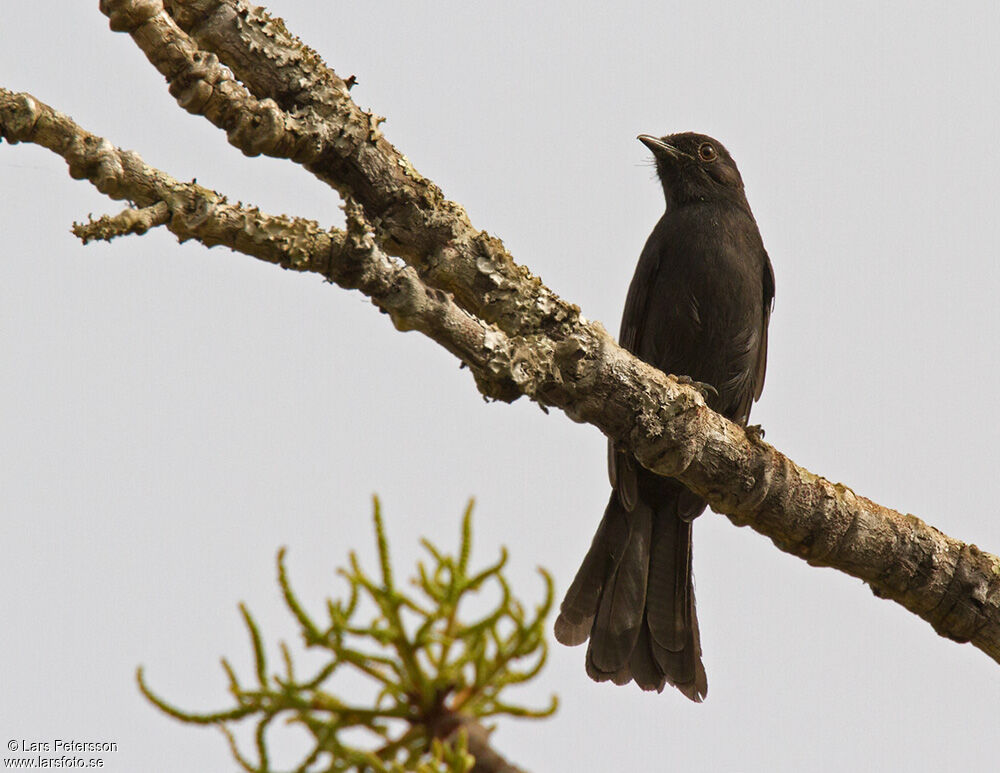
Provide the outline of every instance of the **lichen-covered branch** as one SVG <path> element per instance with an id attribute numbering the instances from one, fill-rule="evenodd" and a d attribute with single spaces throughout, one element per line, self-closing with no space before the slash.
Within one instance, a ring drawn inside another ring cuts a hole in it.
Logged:
<path id="1" fill-rule="evenodd" d="M 109 18 L 113 29 L 128 32 L 152 64 L 168 79 L 170 92 L 184 109 L 203 116 L 226 132 L 229 141 L 247 155 L 265 154 L 295 161 L 363 207 L 383 250 L 412 264 L 426 282 L 455 296 L 463 307 L 511 335 L 539 333 L 559 340 L 579 318 L 579 308 L 560 299 L 526 268 L 515 263 L 500 240 L 474 228 L 462 207 L 448 200 L 438 187 L 418 173 L 410 161 L 390 144 L 378 127 L 382 119 L 360 109 L 350 97 L 347 84 L 323 63 L 319 56 L 286 30 L 283 23 L 241 0 L 172 0 L 168 5 L 178 18 L 169 14 L 160 0 L 101 0 L 101 9 Z"/>
<path id="2" fill-rule="evenodd" d="M 141 235 L 151 228 L 166 224 L 170 216 L 170 208 L 163 200 L 153 205 L 137 209 L 130 207 L 113 216 L 104 216 L 84 224 L 75 224 L 72 232 L 86 244 L 94 240 L 102 240 L 109 241 L 116 237 L 132 234 Z"/>
<path id="3" fill-rule="evenodd" d="M 245 153 L 270 152 L 297 160 L 349 196 L 347 232 L 325 231 L 310 221 L 274 217 L 227 204 L 219 194 L 177 183 L 154 169 L 138 175 L 139 158 L 65 124 L 66 117 L 47 113 L 31 97 L 0 92 L 0 134 L 13 141 L 39 142 L 66 157 L 73 177 L 89 179 L 112 198 L 126 198 L 143 208 L 166 202 L 171 214 L 167 226 L 181 237 L 227 246 L 295 270 L 314 271 L 346 287 L 362 289 L 404 329 L 420 329 L 468 363 L 483 394 L 507 400 L 524 393 L 542 405 L 562 408 L 573 420 L 591 423 L 653 471 L 678 478 L 719 511 L 771 538 L 777 546 L 816 565 L 829 566 L 865 580 L 877 595 L 892 599 L 929 622 L 943 636 L 972 643 L 1000 662 L 1000 559 L 942 533 L 917 518 L 887 509 L 803 469 L 767 444 L 708 409 L 699 394 L 621 350 L 599 324 L 588 321 L 507 255 L 499 241 L 473 229 L 461 208 L 449 202 L 398 153 L 350 99 L 347 86 L 281 25 L 237 0 L 170 0 L 171 17 L 160 0 L 103 0 L 114 27 L 126 30 L 167 77 L 181 104 L 219 124 Z M 401 255 L 410 265 L 401 268 L 389 255 Z M 214 57 L 224 58 L 244 83 Z"/>
<path id="4" fill-rule="evenodd" d="M 252 207 L 229 203 L 224 196 L 195 183 L 184 183 L 146 164 L 136 153 L 122 150 L 82 129 L 70 118 L 26 94 L 14 94 L 0 88 L 0 135 L 12 143 L 27 141 L 47 148 L 66 158 L 72 178 L 87 179 L 110 198 L 138 203 L 140 209 L 128 209 L 116 215 L 73 226 L 81 240 L 108 239 L 127 233 L 141 233 L 155 225 L 165 224 L 181 241 L 195 239 L 208 246 L 221 245 L 284 268 L 317 273 L 346 288 L 361 290 L 403 330 L 418 330 L 440 343 L 470 367 L 483 393 L 493 398 L 510 400 L 521 394 L 501 364 L 515 349 L 504 334 L 460 308 L 448 294 L 425 284 L 414 269 L 387 256 L 376 244 L 357 204 L 347 202 L 348 230 L 324 229 L 311 220 L 266 214 Z"/>

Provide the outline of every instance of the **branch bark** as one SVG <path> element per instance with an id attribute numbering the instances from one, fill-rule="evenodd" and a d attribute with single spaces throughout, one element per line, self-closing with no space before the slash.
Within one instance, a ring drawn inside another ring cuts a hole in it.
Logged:
<path id="1" fill-rule="evenodd" d="M 575 421 L 591 423 L 657 473 L 677 477 L 737 525 L 747 525 L 812 565 L 832 567 L 866 581 L 876 595 L 893 600 L 929 622 L 940 635 L 974 645 L 1000 663 L 1000 558 L 945 535 L 912 515 L 897 513 L 809 472 L 760 439 L 709 410 L 698 393 L 622 351 L 599 323 L 590 322 L 510 257 L 499 240 L 473 227 L 461 206 L 451 202 L 381 135 L 378 118 L 358 108 L 349 97 L 349 86 L 277 21 L 237 0 L 101 0 L 113 29 L 126 31 L 165 77 L 181 106 L 214 122 L 247 156 L 261 153 L 294 160 L 346 198 L 349 224 L 346 232 L 229 204 L 223 196 L 193 184 L 183 184 L 85 131 L 29 95 L 0 91 L 0 135 L 12 142 L 36 142 L 64 156 L 74 178 L 86 178 L 110 197 L 169 211 L 169 218 L 143 215 L 142 224 L 163 221 L 180 239 L 195 238 L 210 246 L 219 244 L 294 270 L 315 272 L 343 286 L 362 290 L 403 330 L 416 329 L 435 339 L 469 366 L 483 395 L 511 401 L 523 393 L 544 407 L 558 407 Z M 137 216 L 119 217 L 114 224 L 124 234 Z"/>

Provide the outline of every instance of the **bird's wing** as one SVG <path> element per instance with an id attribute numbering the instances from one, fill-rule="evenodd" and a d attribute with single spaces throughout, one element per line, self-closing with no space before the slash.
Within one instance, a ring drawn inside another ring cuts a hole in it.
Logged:
<path id="1" fill-rule="evenodd" d="M 626 297 L 620 329 L 619 342 L 622 347 L 634 354 L 638 354 L 639 345 L 643 337 L 644 325 L 650 292 L 654 284 L 654 279 L 660 264 L 662 241 L 659 237 L 664 228 L 665 219 L 661 219 L 647 241 L 641 254 Z"/>
<path id="2" fill-rule="evenodd" d="M 774 306 L 775 286 L 775 280 L 772 265 L 766 251 L 764 257 L 763 286 L 763 310 L 761 334 L 761 340 L 754 376 L 755 383 L 754 400 L 758 400 L 761 396 L 765 380 L 767 359 L 769 319 Z"/>
<path id="3" fill-rule="evenodd" d="M 660 243 L 656 236 L 661 229 L 662 219 L 648 239 L 641 254 L 627 294 L 620 329 L 619 344 L 633 354 L 638 354 L 639 345 L 642 340 L 649 296 L 660 261 Z M 611 485 L 617 491 L 622 504 L 627 511 L 632 511 L 638 499 L 637 463 L 632 455 L 618 451 L 609 439 L 608 448 L 608 466 Z"/>
<path id="4" fill-rule="evenodd" d="M 720 396 L 719 405 L 714 407 L 734 422 L 744 425 L 748 422 L 752 405 L 762 393 L 766 372 L 769 321 L 774 295 L 774 279 L 770 261 L 765 251 L 761 248 L 761 284 L 762 292 L 760 305 L 754 309 L 749 309 L 745 323 L 729 340 L 730 376 L 718 386 Z"/>

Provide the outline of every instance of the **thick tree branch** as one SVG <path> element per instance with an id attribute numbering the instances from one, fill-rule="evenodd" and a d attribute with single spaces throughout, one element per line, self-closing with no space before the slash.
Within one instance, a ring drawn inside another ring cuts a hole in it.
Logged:
<path id="1" fill-rule="evenodd" d="M 560 299 L 527 269 L 515 263 L 500 240 L 474 228 L 462 207 L 446 198 L 439 188 L 418 173 L 409 160 L 389 143 L 378 128 L 382 120 L 354 105 L 344 81 L 323 64 L 318 55 L 287 32 L 283 24 L 241 0 L 172 0 L 170 6 L 208 49 L 204 50 L 183 30 L 158 0 L 101 0 L 101 7 L 115 30 L 127 31 L 149 60 L 168 80 L 170 92 L 184 109 L 203 116 L 227 133 L 229 141 L 247 155 L 265 154 L 293 160 L 364 207 L 383 249 L 413 265 L 427 282 L 454 295 L 462 306 L 511 335 L 542 332 L 551 339 L 561 339 L 579 318 L 579 308 Z"/>
<path id="2" fill-rule="evenodd" d="M 168 79 L 181 104 L 226 129 L 231 141 L 246 152 L 266 152 L 294 159 L 356 200 L 365 212 L 350 207 L 348 232 L 324 231 L 309 221 L 273 217 L 227 204 L 218 194 L 180 184 L 153 170 L 123 184 L 140 160 L 90 135 L 48 136 L 65 119 L 27 96 L 0 92 L 0 133 L 12 141 L 36 141 L 65 156 L 74 177 L 88 177 L 103 193 L 148 207 L 165 201 L 171 213 L 168 225 L 179 236 L 228 246 L 285 267 L 316 272 L 343 285 L 362 289 L 403 328 L 423 331 L 468 363 L 485 395 L 507 399 L 524 393 L 544 406 L 560 407 L 574 420 L 592 423 L 655 472 L 677 477 L 737 524 L 748 525 L 812 564 L 833 567 L 866 581 L 877 595 L 893 599 L 955 641 L 969 641 L 1000 662 L 1000 559 L 936 531 L 916 517 L 892 511 L 811 473 L 709 409 L 698 394 L 621 350 L 599 324 L 588 322 L 507 255 L 499 241 L 474 230 L 462 210 L 416 172 L 351 101 L 345 84 L 283 29 L 235 0 L 172 0 L 170 7 L 197 38 L 187 36 L 157 0 L 102 2 L 116 29 L 126 29 Z M 304 83 L 325 83 L 314 100 L 291 88 L 296 72 Z M 250 83 L 242 84 L 198 45 L 211 46 Z M 412 268 L 399 267 L 387 253 L 401 255 Z"/>

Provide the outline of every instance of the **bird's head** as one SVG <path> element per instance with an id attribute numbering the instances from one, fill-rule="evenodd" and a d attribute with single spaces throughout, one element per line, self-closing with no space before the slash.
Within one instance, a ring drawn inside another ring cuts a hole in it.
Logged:
<path id="1" fill-rule="evenodd" d="M 658 175 L 663 186 L 668 208 L 672 209 L 692 202 L 728 199 L 745 202 L 742 179 L 734 161 L 724 146 L 716 140 L 706 135 L 690 132 L 684 132 L 658 138 L 647 134 L 638 135 L 638 139 L 651 150 L 654 156 Z"/>

